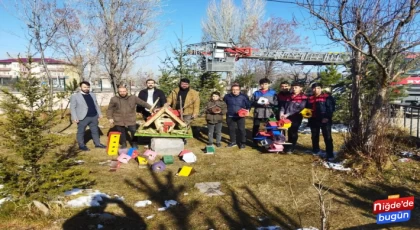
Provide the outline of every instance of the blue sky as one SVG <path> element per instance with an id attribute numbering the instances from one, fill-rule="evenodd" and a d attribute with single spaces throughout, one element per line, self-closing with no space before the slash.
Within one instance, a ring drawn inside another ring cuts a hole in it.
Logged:
<path id="1" fill-rule="evenodd" d="M 188 43 L 197 43 L 201 41 L 201 22 L 205 17 L 206 9 L 209 3 L 209 0 L 163 0 L 163 6 L 164 13 L 157 19 L 167 25 L 161 28 L 160 38 L 149 48 L 148 56 L 143 57 L 136 61 L 136 68 L 146 72 L 157 72 L 160 59 L 166 58 L 166 52 L 170 53 L 171 45 L 176 43 L 176 35 L 181 36 L 181 32 L 183 27 L 183 38 Z M 20 53 L 24 53 L 26 50 L 27 41 L 24 36 L 25 32 L 22 28 L 22 23 L 7 10 L 0 6 L 0 34 L 0 59 L 8 58 L 7 52 L 13 55 Z M 310 22 L 306 19 L 309 17 L 304 10 L 293 4 L 270 2 L 266 2 L 266 17 L 281 17 L 290 21 L 293 17 L 300 21 Z M 310 46 L 313 51 L 343 51 L 343 48 L 331 44 L 321 31 L 312 30 L 310 26 L 314 23 L 305 23 L 296 33 L 309 37 Z M 234 0 L 239 5 L 241 0 Z"/>

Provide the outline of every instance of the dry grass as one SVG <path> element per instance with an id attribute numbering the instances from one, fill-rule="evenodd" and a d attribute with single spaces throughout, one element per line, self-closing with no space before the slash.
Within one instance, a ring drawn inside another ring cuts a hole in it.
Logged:
<path id="1" fill-rule="evenodd" d="M 216 155 L 205 155 L 201 150 L 205 145 L 206 134 L 202 133 L 198 138 L 188 140 L 186 148 L 191 150 L 198 156 L 198 161 L 192 165 L 197 172 L 188 177 L 179 177 L 175 176 L 179 168 L 187 164 L 177 159 L 173 165 L 168 165 L 164 172 L 154 173 L 147 168 L 139 168 L 136 162 L 131 161 L 116 172 L 108 172 L 109 167 L 98 164 L 111 158 L 102 150 L 94 149 L 91 140 L 87 146 L 92 148 L 91 152 L 83 152 L 78 155 L 86 163 L 80 167 L 89 168 L 97 184 L 92 188 L 111 195 L 117 194 L 125 198 L 124 203 L 111 202 L 105 207 L 94 209 L 55 209 L 50 217 L 44 217 L 32 208 L 8 213 L 4 209 L 0 219 L 0 229 L 62 229 L 62 226 L 84 226 L 80 228 L 67 227 L 63 229 L 95 229 L 98 219 L 85 216 L 86 210 L 112 213 L 118 216 L 116 221 L 104 225 L 106 229 L 142 229 L 141 225 L 151 229 L 254 229 L 259 226 L 278 225 L 285 229 L 296 229 L 302 225 L 320 227 L 320 219 L 316 194 L 311 183 L 312 177 L 312 167 L 318 173 L 327 174 L 323 185 L 329 189 L 328 198 L 332 200 L 332 208 L 330 212 L 330 229 L 376 229 L 376 218 L 372 213 L 372 204 L 375 200 L 386 198 L 388 194 L 401 194 L 402 198 L 409 195 L 420 196 L 420 185 L 418 177 L 419 162 L 403 163 L 395 163 L 399 170 L 390 169 L 384 172 L 386 180 L 377 181 L 376 178 L 358 178 L 346 173 L 327 170 L 320 165 L 317 157 L 303 153 L 311 144 L 310 135 L 299 135 L 299 154 L 288 155 L 282 154 L 262 154 L 257 150 L 248 146 L 243 150 L 225 148 L 226 142 L 216 150 Z M 195 183 L 221 181 L 224 196 L 206 197 L 193 187 Z M 420 227 L 419 210 L 414 209 L 410 222 L 385 226 L 400 229 L 414 229 Z M 63 132 L 62 145 L 71 144 L 75 138 L 75 125 Z M 170 199 L 177 200 L 181 204 L 159 213 L 156 208 L 164 206 L 164 201 Z M 145 208 L 134 208 L 135 201 L 150 199 L 154 204 Z M 103 127 L 102 144 L 107 142 L 106 134 L 110 126 L 103 118 L 100 123 Z M 341 134 L 334 134 L 334 143 L 336 152 L 340 148 L 343 138 Z M 204 120 L 198 119 L 193 126 L 203 126 Z M 252 129 L 252 119 L 246 121 L 248 130 Z M 60 125 L 57 130 L 64 128 L 67 124 L 67 120 Z M 227 141 L 228 137 L 224 131 L 223 140 Z M 259 222 L 258 217 L 268 217 L 264 220 Z M 145 219 L 151 214 L 156 215 L 151 219 Z"/>

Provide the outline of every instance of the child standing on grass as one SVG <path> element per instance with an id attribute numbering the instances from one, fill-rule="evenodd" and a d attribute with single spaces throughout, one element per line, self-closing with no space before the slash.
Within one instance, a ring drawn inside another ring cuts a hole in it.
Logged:
<path id="1" fill-rule="evenodd" d="M 226 103 L 222 100 L 221 101 L 220 93 L 218 92 L 214 92 L 211 94 L 211 98 L 209 102 L 207 103 L 205 111 L 208 130 L 208 145 L 213 145 L 213 138 L 214 132 L 216 135 L 216 146 L 219 147 L 221 146 L 221 132 L 222 126 L 223 116 L 227 111 L 227 107 Z"/>

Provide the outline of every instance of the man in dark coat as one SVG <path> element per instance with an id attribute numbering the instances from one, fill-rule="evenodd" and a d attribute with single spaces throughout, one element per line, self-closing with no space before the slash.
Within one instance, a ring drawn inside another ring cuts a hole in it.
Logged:
<path id="1" fill-rule="evenodd" d="M 225 95 L 224 100 L 227 105 L 227 111 L 226 118 L 229 131 L 230 139 L 230 144 L 226 147 L 232 147 L 237 146 L 236 131 L 236 127 L 238 127 L 241 136 L 240 137 L 239 147 L 242 149 L 246 147 L 246 141 L 245 117 L 240 116 L 238 113 L 241 109 L 250 110 L 251 105 L 248 96 L 241 93 L 239 84 L 235 84 L 231 86 L 231 93 Z"/>
<path id="2" fill-rule="evenodd" d="M 163 91 L 155 87 L 156 82 L 152 79 L 148 79 L 146 82 L 147 88 L 140 91 L 138 95 L 139 98 L 147 103 L 152 106 L 155 102 L 159 99 L 159 100 L 156 105 L 155 108 L 159 108 L 163 107 L 166 102 L 166 97 Z M 146 121 L 149 116 L 151 115 L 150 110 L 140 105 L 137 105 L 137 112 L 142 114 L 144 120 Z"/>
<path id="3" fill-rule="evenodd" d="M 132 141 L 131 146 L 137 149 L 137 138 L 134 136 L 137 129 L 136 124 L 136 105 L 139 105 L 145 108 L 150 109 L 151 105 L 135 96 L 136 95 L 128 95 L 127 88 L 124 86 L 119 86 L 118 91 L 118 95 L 111 98 L 107 112 L 107 117 L 110 123 L 115 125 L 116 129 L 121 132 L 120 141 L 121 148 L 126 148 L 126 128 L 130 132 Z"/>

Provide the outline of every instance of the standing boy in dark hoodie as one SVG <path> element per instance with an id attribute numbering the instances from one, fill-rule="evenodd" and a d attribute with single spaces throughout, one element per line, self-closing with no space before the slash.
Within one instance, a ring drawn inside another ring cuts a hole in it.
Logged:
<path id="1" fill-rule="evenodd" d="M 323 135 L 327 153 L 326 157 L 328 161 L 332 161 L 334 159 L 333 150 L 333 141 L 331 133 L 332 119 L 333 113 L 335 110 L 335 103 L 334 98 L 330 95 L 326 93 L 322 93 L 322 85 L 319 83 L 314 83 L 311 87 L 314 94 L 308 98 L 307 108 L 312 109 L 312 117 L 308 119 L 308 124 L 311 128 L 312 144 L 312 152 L 315 154 L 319 154 L 320 150 L 319 144 L 319 140 L 320 128 L 322 131 L 322 135 Z"/>
<path id="2" fill-rule="evenodd" d="M 276 91 L 269 88 L 271 83 L 269 79 L 264 78 L 259 81 L 260 89 L 253 93 L 252 100 L 251 98 L 252 105 L 255 109 L 254 110 L 253 131 L 252 132 L 253 138 L 258 134 L 261 122 L 265 123 L 271 116 L 275 115 L 271 107 L 277 106 L 277 98 Z M 254 141 L 254 144 L 257 145 L 257 141 Z"/>
<path id="3" fill-rule="evenodd" d="M 291 84 L 292 88 L 292 92 L 283 98 L 285 101 L 280 108 L 280 119 L 288 119 L 292 122 L 291 126 L 288 130 L 288 140 L 292 145 L 287 147 L 287 153 L 293 153 L 298 139 L 298 130 L 302 122 L 303 117 L 300 112 L 305 108 L 307 101 L 307 97 L 302 91 L 302 86 L 299 82 L 295 82 Z"/>

